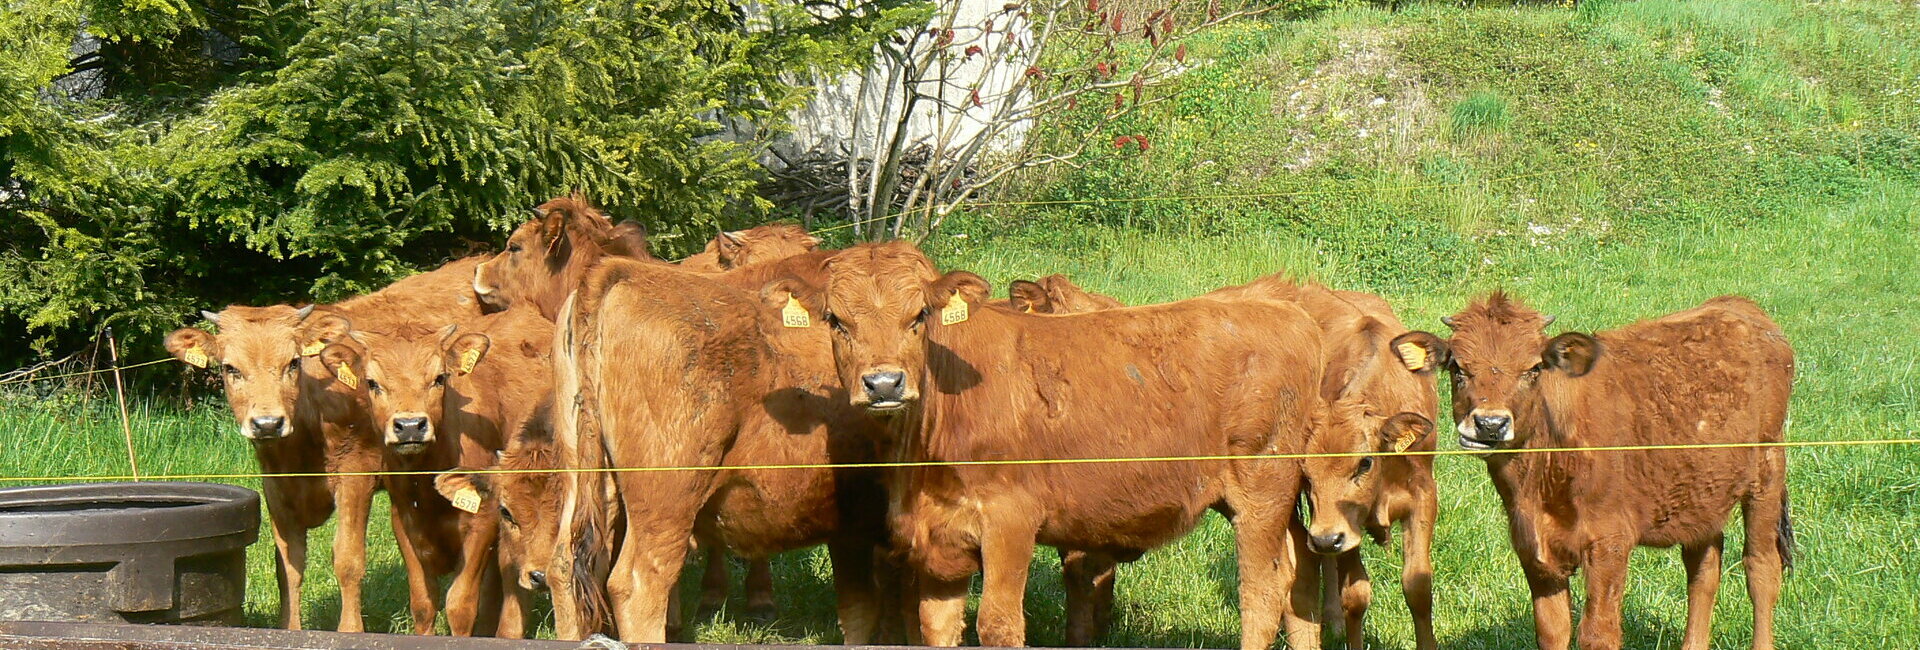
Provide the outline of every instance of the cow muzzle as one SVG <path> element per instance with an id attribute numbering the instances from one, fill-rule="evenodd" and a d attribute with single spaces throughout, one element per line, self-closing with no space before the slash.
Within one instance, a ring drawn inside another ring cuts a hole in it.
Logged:
<path id="1" fill-rule="evenodd" d="M 1512 417 L 1510 412 L 1503 410 L 1480 410 L 1476 409 L 1458 423 L 1457 430 L 1460 436 L 1460 443 L 1463 448 L 1475 450 L 1494 449 L 1511 443 L 1514 439 Z"/>
<path id="2" fill-rule="evenodd" d="M 1351 535 L 1344 532 L 1332 532 L 1327 534 L 1311 534 L 1308 540 L 1308 547 L 1316 553 L 1327 555 L 1337 555 L 1352 549 L 1360 543 L 1357 535 Z"/>
<path id="3" fill-rule="evenodd" d="M 433 428 L 429 419 L 423 415 L 406 414 L 391 418 L 386 443 L 397 452 L 404 454 L 412 454 L 424 451 L 434 438 Z"/>
<path id="4" fill-rule="evenodd" d="M 891 412 L 898 411 L 917 398 L 917 393 L 908 384 L 905 371 L 888 369 L 869 372 L 861 376 L 861 391 L 856 398 L 855 403 L 873 412 Z"/>
<path id="5" fill-rule="evenodd" d="M 276 440 L 287 436 L 290 432 L 286 417 L 279 415 L 261 415 L 251 417 L 242 425 L 241 430 L 243 437 L 256 441 L 263 441 Z"/>

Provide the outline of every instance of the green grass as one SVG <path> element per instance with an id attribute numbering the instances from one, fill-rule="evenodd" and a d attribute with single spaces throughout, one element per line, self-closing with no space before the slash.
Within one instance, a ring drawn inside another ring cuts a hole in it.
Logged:
<path id="1" fill-rule="evenodd" d="M 1346 9 L 1309 20 L 1231 25 L 1192 47 L 1201 66 L 1184 79 L 1176 99 L 1115 129 L 1149 134 L 1156 145 L 1148 155 L 1098 152 L 1077 168 L 1054 168 L 1020 179 L 1009 199 L 1316 192 L 1282 197 L 990 209 L 958 216 L 928 246 L 946 267 L 976 270 L 997 283 L 1063 271 L 1085 286 L 1136 304 L 1177 299 L 1281 269 L 1387 297 L 1413 327 L 1432 327 L 1472 296 L 1503 286 L 1558 317 L 1557 328 L 1599 330 L 1681 309 L 1722 293 L 1747 294 L 1768 309 L 1790 334 L 1799 358 L 1790 439 L 1920 438 L 1920 358 L 1911 342 L 1920 314 L 1920 40 L 1920 9 L 1896 2 L 1584 2 L 1578 12 L 1546 7 L 1470 10 L 1420 4 L 1396 13 Z M 1801 551 L 1777 614 L 1782 647 L 1888 647 L 1920 636 L 1920 448 L 1893 446 L 1791 450 L 1789 474 Z M 1435 554 L 1438 637 L 1449 648 L 1523 648 L 1532 642 L 1530 605 L 1495 496 L 1477 459 L 1439 461 L 1442 513 Z M 1113 646 L 1229 646 L 1238 643 L 1231 530 L 1213 517 L 1191 536 L 1122 569 Z M 13 398 L 0 404 L 0 476 L 121 474 L 127 465 L 114 410 L 89 400 Z M 222 407 L 138 404 L 134 416 L 143 471 L 247 472 L 254 466 Z M 723 615 L 696 628 L 700 642 L 837 641 L 824 551 L 787 553 L 775 562 L 781 621 L 761 626 Z M 1627 647 L 1675 647 L 1684 624 L 1684 575 L 1675 550 L 1637 552 L 1627 604 Z M 380 497 L 374 518 L 366 605 L 370 630 L 405 629 L 404 586 Z M 1367 632 L 1374 647 L 1412 647 L 1412 633 L 1397 586 L 1398 550 L 1368 547 L 1376 597 Z M 1032 642 L 1058 645 L 1064 634 L 1057 557 L 1037 553 L 1028 606 Z M 1744 647 L 1751 625 L 1734 534 L 1717 610 L 1715 647 Z M 316 532 L 305 613 L 314 626 L 331 628 L 337 607 L 327 548 L 331 526 Z M 265 541 L 250 552 L 249 623 L 269 625 L 276 601 Z"/>

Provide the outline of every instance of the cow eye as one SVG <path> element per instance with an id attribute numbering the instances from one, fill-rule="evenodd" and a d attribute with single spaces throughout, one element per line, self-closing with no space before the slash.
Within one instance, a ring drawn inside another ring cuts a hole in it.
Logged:
<path id="1" fill-rule="evenodd" d="M 1365 475 L 1373 468 L 1374 460 L 1372 457 L 1363 457 L 1360 461 L 1355 476 L 1356 478 Z"/>
<path id="2" fill-rule="evenodd" d="M 287 374 L 291 375 L 297 373 L 301 367 L 301 360 L 299 357 L 295 357 L 289 362 L 284 371 Z"/>
<path id="3" fill-rule="evenodd" d="M 508 508 L 503 504 L 498 508 L 501 519 L 510 525 L 518 526 L 518 525 Z"/>
<path id="4" fill-rule="evenodd" d="M 229 379 L 234 380 L 238 380 L 242 378 L 242 374 L 238 368 L 230 364 L 224 364 L 223 369 L 224 375 Z"/>
<path id="5" fill-rule="evenodd" d="M 507 248 L 507 252 L 512 253 L 520 253 L 523 249 L 522 245 L 516 242 L 510 242 Z"/>
<path id="6" fill-rule="evenodd" d="M 441 373 L 434 378 L 432 383 L 433 387 L 444 387 L 448 378 L 448 373 Z"/>
<path id="7" fill-rule="evenodd" d="M 369 377 L 366 381 L 367 388 L 370 393 L 380 393 L 384 390 L 378 382 L 370 378 Z"/>
<path id="8" fill-rule="evenodd" d="M 916 329 L 925 323 L 933 310 L 930 306 L 919 311 L 915 316 L 912 325 Z"/>
<path id="9" fill-rule="evenodd" d="M 822 318 L 833 331 L 845 335 L 847 332 L 844 322 L 831 312 L 827 312 L 823 314 Z"/>

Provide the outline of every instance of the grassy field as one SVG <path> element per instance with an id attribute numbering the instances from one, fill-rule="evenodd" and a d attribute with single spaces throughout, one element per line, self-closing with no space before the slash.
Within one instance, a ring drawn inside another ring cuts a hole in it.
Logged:
<path id="1" fill-rule="evenodd" d="M 1644 0 L 1558 8 L 1358 10 L 1222 29 L 1193 48 L 1202 65 L 1182 82 L 1177 100 L 1123 128 L 1153 136 L 1151 153 L 1102 156 L 1023 179 L 1010 198 L 1047 200 L 1182 195 L 1260 194 L 1252 198 L 989 208 L 961 216 L 928 245 L 946 267 L 974 269 L 995 282 L 1056 272 L 1132 303 L 1172 300 L 1280 270 L 1386 296 L 1413 327 L 1430 328 L 1472 296 L 1504 286 L 1574 330 L 1606 329 L 1734 292 L 1755 298 L 1788 330 L 1799 357 L 1790 439 L 1920 439 L 1920 356 L 1911 340 L 1920 319 L 1920 41 L 1920 10 L 1910 3 Z M 1792 450 L 1789 472 L 1800 551 L 1778 613 L 1781 647 L 1888 647 L 1920 643 L 1920 445 Z M 1439 462 L 1442 510 L 1435 553 L 1436 633 L 1448 648 L 1512 648 L 1532 643 L 1530 601 L 1481 461 L 1450 457 Z M 1237 643 L 1231 529 L 1214 518 L 1189 537 L 1121 570 L 1113 646 L 1231 646 Z M 123 473 L 127 463 L 113 409 L 66 393 L 13 394 L 0 407 L 0 476 L 74 476 Z M 223 407 L 135 404 L 136 448 L 146 473 L 247 471 L 253 466 Z M 722 615 L 696 628 L 698 641 L 837 641 L 824 551 L 789 553 L 776 561 L 780 621 L 763 626 Z M 1641 550 L 1626 603 L 1628 647 L 1676 647 L 1684 624 L 1684 576 L 1676 551 Z M 370 630 L 404 628 L 406 592 L 381 501 L 376 510 L 367 591 Z M 1398 590 L 1398 549 L 1368 548 L 1377 599 L 1367 632 L 1374 647 L 1412 647 L 1412 632 Z M 1057 645 L 1064 635 L 1056 558 L 1040 551 L 1029 589 L 1030 640 Z M 1735 534 L 1717 610 L 1715 647 L 1744 647 L 1751 625 Z M 338 609 L 323 536 L 312 553 L 307 618 L 329 628 Z M 268 625 L 275 605 L 269 547 L 262 542 L 250 555 L 249 622 Z"/>

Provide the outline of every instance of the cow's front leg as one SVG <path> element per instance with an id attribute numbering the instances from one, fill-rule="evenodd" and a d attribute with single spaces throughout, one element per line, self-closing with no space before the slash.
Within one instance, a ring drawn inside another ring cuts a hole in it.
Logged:
<path id="1" fill-rule="evenodd" d="M 1584 567 L 1586 573 L 1587 601 L 1579 628 L 1579 647 L 1583 650 L 1612 650 L 1622 647 L 1621 617 L 1630 555 L 1635 543 L 1626 536 L 1608 536 L 1594 539 L 1587 552 Z"/>
<path id="2" fill-rule="evenodd" d="M 977 623 L 981 645 L 997 647 L 1021 647 L 1025 645 L 1025 626 L 1023 598 L 1039 522 L 1033 517 L 1035 509 L 1022 504 L 988 505 L 982 514 L 984 522 L 981 538 L 981 554 L 984 583 Z"/>
<path id="3" fill-rule="evenodd" d="M 334 491 L 338 520 L 332 546 L 334 571 L 340 591 L 341 605 L 337 630 L 343 632 L 364 632 L 362 609 L 362 588 L 365 572 L 366 535 L 372 499 L 379 479 L 372 476 L 342 476 L 335 478 Z"/>

